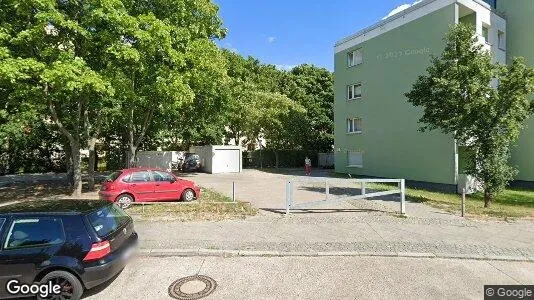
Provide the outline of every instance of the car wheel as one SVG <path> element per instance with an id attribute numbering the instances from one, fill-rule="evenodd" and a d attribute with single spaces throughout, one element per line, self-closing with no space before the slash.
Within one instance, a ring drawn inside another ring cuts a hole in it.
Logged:
<path id="1" fill-rule="evenodd" d="M 59 285 L 61 288 L 61 293 L 58 295 L 53 294 L 49 296 L 44 298 L 40 295 L 36 295 L 38 299 L 65 299 L 76 300 L 80 299 L 83 293 L 84 289 L 81 283 L 76 276 L 68 272 L 64 271 L 52 271 L 44 276 L 40 282 L 42 284 L 46 284 L 50 281 L 54 285 Z"/>
<path id="2" fill-rule="evenodd" d="M 117 197 L 116 202 L 119 207 L 123 209 L 125 209 L 131 206 L 134 201 L 134 199 L 131 195 L 127 194 L 122 194 Z"/>
<path id="3" fill-rule="evenodd" d="M 190 189 L 185 189 L 187 190 L 184 190 L 181 196 L 181 200 L 185 202 L 189 202 L 194 200 L 195 196 L 195 195 L 194 191 Z"/>

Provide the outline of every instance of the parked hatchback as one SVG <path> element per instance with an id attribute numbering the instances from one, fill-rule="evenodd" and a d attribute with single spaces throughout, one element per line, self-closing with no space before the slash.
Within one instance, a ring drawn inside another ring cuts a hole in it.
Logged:
<path id="1" fill-rule="evenodd" d="M 102 185 L 99 195 L 100 199 L 116 202 L 122 208 L 127 208 L 135 201 L 141 202 L 160 201 L 173 201 L 177 200 L 188 201 L 192 201 L 200 196 L 200 188 L 194 182 L 176 177 L 175 175 L 158 169 L 136 168 L 132 168 L 115 172 L 110 175 Z"/>
<path id="2" fill-rule="evenodd" d="M 42 200 L 17 203 L 0 207 L 0 298 L 27 296 L 32 294 L 44 299 L 79 299 L 85 289 L 90 289 L 109 280 L 123 269 L 137 242 L 138 237 L 134 229 L 132 219 L 121 209 L 108 201 L 92 200 Z"/>

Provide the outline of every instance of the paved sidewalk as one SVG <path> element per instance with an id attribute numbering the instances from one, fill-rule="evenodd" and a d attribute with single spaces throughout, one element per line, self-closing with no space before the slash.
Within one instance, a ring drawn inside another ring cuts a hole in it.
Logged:
<path id="1" fill-rule="evenodd" d="M 361 255 L 445 257 L 459 258 L 534 261 L 534 224 L 530 222 L 521 222 L 512 223 L 492 221 L 472 221 L 461 219 L 444 219 L 413 217 L 402 218 L 386 214 L 374 214 L 354 212 L 334 213 L 325 211 L 325 213 L 284 215 L 265 213 L 250 219 L 215 222 L 135 222 L 140 236 L 140 246 L 145 252 L 155 255 L 255 255 L 259 256 L 298 255 L 310 256 L 325 255 Z"/>

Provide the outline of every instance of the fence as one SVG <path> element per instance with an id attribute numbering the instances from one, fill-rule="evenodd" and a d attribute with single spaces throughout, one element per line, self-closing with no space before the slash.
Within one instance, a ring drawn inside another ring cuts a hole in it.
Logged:
<path id="1" fill-rule="evenodd" d="M 354 179 L 339 181 L 341 180 L 325 179 L 309 179 L 307 180 L 291 180 L 286 182 L 286 214 L 290 214 L 291 209 L 301 209 L 321 205 L 342 202 L 348 200 L 354 200 L 396 194 L 400 194 L 400 214 L 406 214 L 405 201 L 405 179 Z M 296 203 L 294 193 L 294 186 L 299 183 L 319 183 L 324 184 L 324 199 L 322 200 L 300 203 Z M 343 197 L 333 198 L 330 194 L 330 189 L 333 183 L 338 183 L 342 182 L 346 186 L 347 181 L 361 185 L 360 186 L 361 195 L 348 195 Z M 367 183 L 394 183 L 398 184 L 396 189 L 366 193 Z"/>
<path id="2" fill-rule="evenodd" d="M 334 167 L 335 159 L 335 154 L 333 153 L 318 153 L 318 166 L 324 168 L 332 168 Z"/>

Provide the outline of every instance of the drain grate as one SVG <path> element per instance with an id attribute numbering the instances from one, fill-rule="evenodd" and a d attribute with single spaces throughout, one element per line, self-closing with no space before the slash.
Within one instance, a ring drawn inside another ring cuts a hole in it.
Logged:
<path id="1" fill-rule="evenodd" d="M 190 276 L 181 278 L 172 283 L 169 287 L 168 291 L 170 296 L 176 299 L 183 300 L 193 300 L 200 299 L 209 295 L 214 291 L 217 285 L 216 281 L 208 276 L 200 275 Z"/>

